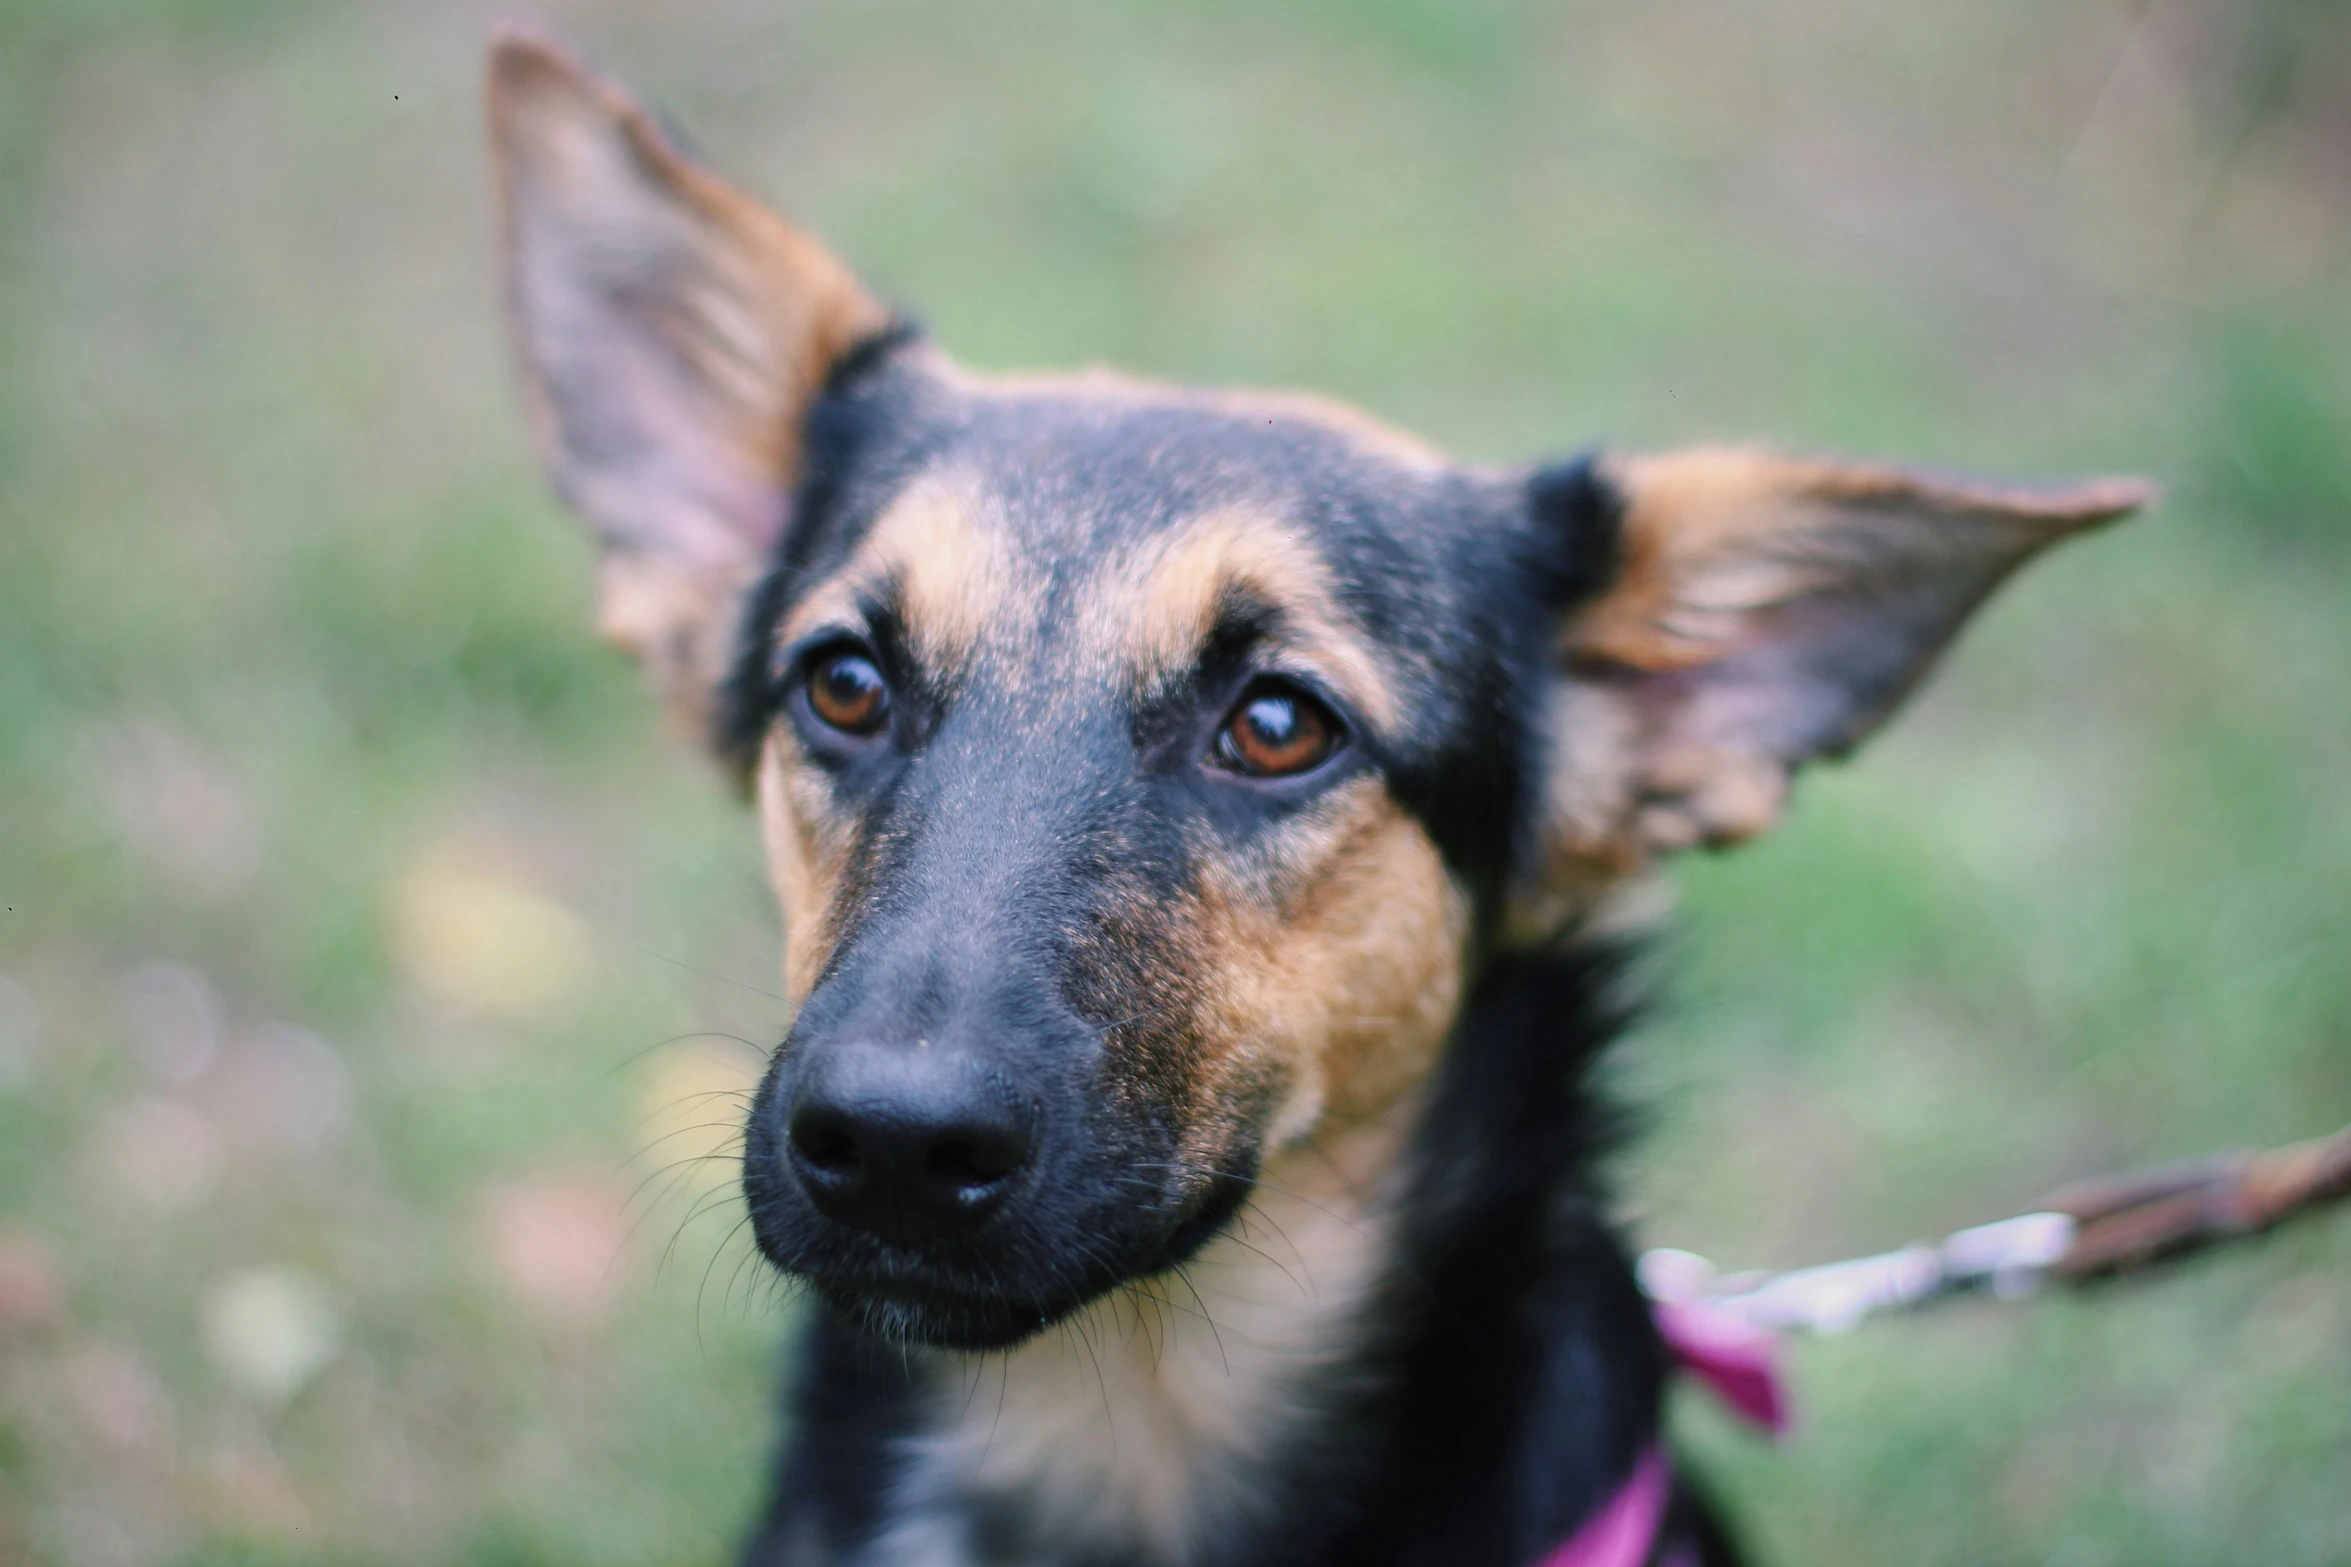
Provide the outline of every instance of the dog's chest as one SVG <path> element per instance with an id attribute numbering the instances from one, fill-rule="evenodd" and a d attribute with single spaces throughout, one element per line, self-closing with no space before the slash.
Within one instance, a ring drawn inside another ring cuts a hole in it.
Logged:
<path id="1" fill-rule="evenodd" d="M 930 1408 L 934 1424 L 910 1442 L 895 1518 L 868 1559 L 875 1567 L 1052 1567 L 1100 1562 L 1178 1565 L 1215 1560 L 1223 1542 L 1277 1502 L 1269 1482 L 1283 1451 L 1346 1385 L 1365 1330 L 1364 1299 L 1390 1253 L 1383 1222 L 1335 1172 L 1297 1160 L 1276 1171 L 1228 1230 L 1177 1274 L 1142 1281 L 1011 1353 L 946 1361 Z"/>

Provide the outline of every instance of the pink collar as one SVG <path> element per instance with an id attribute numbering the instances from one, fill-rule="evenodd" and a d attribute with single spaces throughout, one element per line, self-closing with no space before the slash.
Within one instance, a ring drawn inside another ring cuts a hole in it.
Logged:
<path id="1" fill-rule="evenodd" d="M 1672 1465 L 1662 1445 L 1653 1441 L 1643 1450 L 1628 1477 L 1600 1510 L 1588 1517 L 1576 1533 L 1541 1560 L 1537 1567 L 1648 1567 L 1672 1490 Z M 1695 1567 L 1683 1552 L 1659 1567 Z"/>
<path id="2" fill-rule="evenodd" d="M 1771 1335 L 1692 1303 L 1657 1303 L 1653 1309 L 1661 1335 L 1676 1367 L 1706 1385 L 1736 1414 L 1776 1436 L 1786 1431 L 1788 1412 L 1773 1353 L 1777 1343 Z M 1650 1567 L 1673 1488 L 1672 1464 L 1661 1442 L 1653 1440 L 1640 1452 L 1629 1475 L 1599 1510 L 1588 1517 L 1572 1536 L 1539 1561 L 1536 1567 Z M 1678 1548 L 1655 1567 L 1698 1567 L 1688 1550 Z"/>

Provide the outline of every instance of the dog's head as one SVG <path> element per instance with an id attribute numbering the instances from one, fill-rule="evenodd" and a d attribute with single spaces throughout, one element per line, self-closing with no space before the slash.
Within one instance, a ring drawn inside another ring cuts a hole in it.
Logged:
<path id="1" fill-rule="evenodd" d="M 1480 962 L 1509 946 L 1553 939 L 1667 851 L 1745 840 L 1773 822 L 1794 769 L 1851 748 L 1885 718 L 1996 582 L 2035 550 L 2141 503 L 2130 482 L 2024 494 L 1726 448 L 1498 471 L 1460 466 L 1360 415 L 1304 398 L 1192 393 L 1102 376 L 1000 380 L 965 372 L 881 307 L 833 256 L 684 157 L 639 108 L 541 41 L 513 36 L 496 47 L 490 78 L 514 317 L 538 437 L 559 488 L 602 539 L 601 620 L 754 790 L 786 922 L 786 987 L 800 1009 L 751 1110 L 745 1185 L 766 1255 L 878 1332 L 946 1344 L 1010 1343 L 1120 1283 L 1176 1264 L 1231 1217 L 1267 1157 L 1397 1104 L 1430 1069 Z"/>

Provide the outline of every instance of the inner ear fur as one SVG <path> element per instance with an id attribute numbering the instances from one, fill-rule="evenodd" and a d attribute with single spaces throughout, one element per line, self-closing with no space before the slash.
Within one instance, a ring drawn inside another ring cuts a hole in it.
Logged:
<path id="1" fill-rule="evenodd" d="M 501 209 L 508 308 L 535 439 L 556 488 L 601 543 L 598 619 L 603 634 L 641 659 L 677 714 L 703 732 L 745 597 L 770 558 L 800 475 L 802 417 L 838 358 L 891 323 L 889 314 L 824 247 L 686 157 L 636 102 L 543 36 L 508 28 L 490 48 L 487 103 Z"/>
<path id="2" fill-rule="evenodd" d="M 1663 852 L 1749 840 L 1779 819 L 1792 773 L 1806 762 L 1845 755 L 1878 728 L 1921 680 L 1968 616 L 2009 573 L 2046 546 L 2139 509 L 2154 492 L 2137 479 L 2104 479 L 2046 489 L 2011 489 L 1858 464 L 1795 459 L 1752 448 L 1721 447 L 1598 459 L 1599 503 L 1613 511 L 1618 557 L 1612 582 L 1565 619 L 1551 708 L 1552 758 L 1543 845 L 1554 897 L 1637 872 Z"/>

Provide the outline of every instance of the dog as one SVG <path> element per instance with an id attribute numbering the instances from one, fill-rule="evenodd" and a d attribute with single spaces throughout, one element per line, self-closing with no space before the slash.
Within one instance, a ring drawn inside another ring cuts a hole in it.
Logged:
<path id="1" fill-rule="evenodd" d="M 1734 446 L 1472 468 L 1347 407 L 1305 396 L 1180 389 L 1104 373 L 989 377 L 963 369 L 816 241 L 691 159 L 641 106 L 543 37 L 509 31 L 492 44 L 488 89 L 511 314 L 533 430 L 558 492 L 600 541 L 599 620 L 754 799 L 784 924 L 790 1024 L 749 1106 L 742 1183 L 760 1252 L 814 1297 L 796 1354 L 772 1501 L 742 1559 L 751 1567 L 1520 1567 L 1533 1562 L 1733 1563 L 1730 1534 L 1657 1445 L 1669 1362 L 1601 1178 L 1612 1125 L 1591 1068 L 1628 1019 L 1640 896 L 1664 858 L 1767 831 L 1805 763 L 1844 756 L 1888 718 L 1987 594 L 2029 556 L 2148 500 L 2129 479 L 2026 491 Z M 1632 1542 L 1575 1552 L 1636 1512 Z"/>

